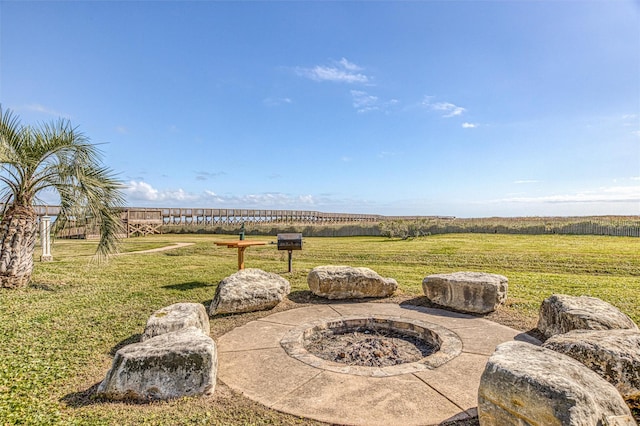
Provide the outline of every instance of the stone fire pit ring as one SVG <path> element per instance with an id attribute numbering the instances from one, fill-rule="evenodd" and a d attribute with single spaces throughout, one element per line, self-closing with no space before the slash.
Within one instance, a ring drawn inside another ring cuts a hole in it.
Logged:
<path id="1" fill-rule="evenodd" d="M 452 331 L 439 325 L 416 319 L 394 316 L 377 315 L 373 316 L 354 316 L 323 319 L 301 325 L 292 329 L 280 340 L 280 344 L 289 356 L 313 367 L 339 373 L 375 377 L 385 377 L 413 373 L 436 368 L 456 357 L 461 353 L 463 344 L 459 337 Z M 378 330 L 390 330 L 419 339 L 436 348 L 435 352 L 415 362 L 408 362 L 391 366 L 373 367 L 353 365 L 348 365 L 323 359 L 313 354 L 306 349 L 305 345 L 313 334 L 329 329 L 338 332 L 347 331 L 359 328 Z"/>

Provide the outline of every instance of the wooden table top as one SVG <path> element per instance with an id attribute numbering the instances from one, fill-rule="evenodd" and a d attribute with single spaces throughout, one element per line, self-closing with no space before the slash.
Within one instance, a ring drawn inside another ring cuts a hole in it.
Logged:
<path id="1" fill-rule="evenodd" d="M 267 243 L 263 241 L 238 240 L 234 240 L 230 241 L 216 241 L 215 244 L 219 246 L 226 246 L 229 248 L 245 247 L 257 245 L 266 245 Z"/>

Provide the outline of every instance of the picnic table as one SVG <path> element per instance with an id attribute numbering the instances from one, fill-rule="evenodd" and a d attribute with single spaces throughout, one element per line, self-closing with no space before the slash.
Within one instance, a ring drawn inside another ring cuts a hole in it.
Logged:
<path id="1" fill-rule="evenodd" d="M 218 246 L 225 246 L 229 248 L 238 248 L 238 270 L 244 269 L 244 252 L 246 248 L 250 246 L 265 245 L 267 242 L 262 241 L 236 240 L 230 241 L 218 241 L 214 243 Z"/>

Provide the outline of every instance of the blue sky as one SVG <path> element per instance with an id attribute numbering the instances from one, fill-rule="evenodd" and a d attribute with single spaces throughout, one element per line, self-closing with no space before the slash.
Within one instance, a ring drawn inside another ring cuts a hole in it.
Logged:
<path id="1" fill-rule="evenodd" d="M 393 215 L 452 215 L 462 217 L 612 214 L 640 214 L 640 1 L 282 1 L 0 1 L 0 102 L 30 124 L 68 118 L 104 150 L 104 162 L 124 181 L 129 206 L 291 209 Z"/>

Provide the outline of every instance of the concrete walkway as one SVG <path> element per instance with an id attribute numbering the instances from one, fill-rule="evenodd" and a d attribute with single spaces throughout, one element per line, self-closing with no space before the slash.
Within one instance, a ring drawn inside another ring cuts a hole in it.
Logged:
<path id="1" fill-rule="evenodd" d="M 165 251 L 190 246 L 196 243 L 176 243 L 169 246 L 166 246 L 153 249 L 143 250 L 138 251 L 126 252 L 115 254 L 118 256 L 130 255 L 137 254 L 152 253 Z"/>
<path id="2" fill-rule="evenodd" d="M 516 330 L 479 318 L 437 309 L 381 303 L 335 303 L 310 306 L 277 313 L 236 328 L 218 339 L 218 377 L 231 388 L 270 408 L 298 416 L 337 424 L 360 425 L 433 425 L 448 421 L 466 419 L 477 415 L 477 394 L 480 378 L 487 360 L 499 343 L 515 339 L 540 344 L 537 340 Z M 404 317 L 444 327 L 459 337 L 462 342 L 462 351 L 452 359 L 439 367 L 382 377 L 359 375 L 327 370 L 319 362 L 314 366 L 289 356 L 280 343 L 291 330 L 305 324 L 325 319 L 351 317 L 356 316 Z"/>

